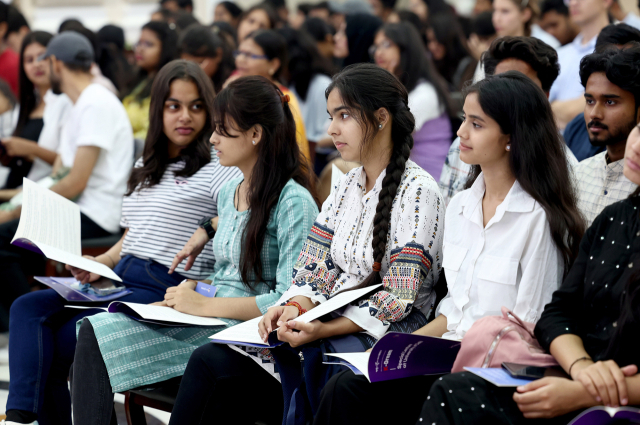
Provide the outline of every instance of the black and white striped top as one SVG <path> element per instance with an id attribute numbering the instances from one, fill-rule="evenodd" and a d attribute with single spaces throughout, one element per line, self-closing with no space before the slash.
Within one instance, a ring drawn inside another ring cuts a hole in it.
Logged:
<path id="1" fill-rule="evenodd" d="M 229 180 L 242 174 L 237 168 L 221 166 L 212 148 L 212 161 L 190 177 L 176 177 L 175 172 L 182 169 L 186 163 L 182 160 L 169 164 L 161 180 L 158 184 L 140 191 L 136 190 L 132 195 L 124 198 L 120 226 L 129 229 L 122 246 L 121 256 L 130 255 L 143 259 L 150 259 L 169 268 L 174 257 L 183 247 L 198 227 L 198 221 L 205 216 L 212 217 L 217 216 L 217 199 L 220 188 Z M 186 260 L 175 270 L 186 277 L 196 279 L 205 279 L 212 273 L 215 260 L 210 240 L 187 273 L 183 270 Z M 141 158 L 136 162 L 135 167 L 141 167 L 143 163 Z"/>

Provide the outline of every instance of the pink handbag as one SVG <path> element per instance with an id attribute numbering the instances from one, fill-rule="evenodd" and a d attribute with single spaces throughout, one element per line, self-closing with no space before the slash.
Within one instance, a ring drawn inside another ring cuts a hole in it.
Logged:
<path id="1" fill-rule="evenodd" d="M 533 332 L 535 324 L 524 322 L 507 308 L 502 306 L 502 316 L 488 316 L 478 320 L 473 324 L 462 340 L 460 350 L 453 365 L 452 372 L 460 372 L 465 367 L 500 368 L 503 361 L 536 366 L 546 367 L 559 365 L 555 359 L 541 348 L 536 339 Z"/>

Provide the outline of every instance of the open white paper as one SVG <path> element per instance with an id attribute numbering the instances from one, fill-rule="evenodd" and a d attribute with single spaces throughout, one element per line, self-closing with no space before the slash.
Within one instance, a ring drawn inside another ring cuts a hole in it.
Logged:
<path id="1" fill-rule="evenodd" d="M 295 319 L 297 321 L 308 323 L 336 310 L 363 296 L 382 286 L 382 284 L 372 286 L 357 290 L 340 293 Z M 226 341 L 238 343 L 245 343 L 257 345 L 267 346 L 259 335 L 258 324 L 263 317 L 256 318 L 228 328 L 210 337 L 215 342 L 219 342 Z"/>
<path id="2" fill-rule="evenodd" d="M 122 309 L 122 305 L 127 306 L 136 313 L 143 319 L 153 321 L 169 322 L 188 325 L 201 326 L 217 326 L 226 325 L 226 323 L 216 318 L 204 317 L 192 315 L 180 312 L 170 307 L 152 305 L 126 302 L 115 301 L 109 304 L 109 312 L 120 312 L 127 313 Z"/>
<path id="3" fill-rule="evenodd" d="M 81 256 L 80 210 L 78 205 L 24 177 L 23 182 L 23 203 L 19 225 L 11 244 L 41 253 L 50 259 L 86 270 L 117 281 L 122 281 L 108 266 Z"/>

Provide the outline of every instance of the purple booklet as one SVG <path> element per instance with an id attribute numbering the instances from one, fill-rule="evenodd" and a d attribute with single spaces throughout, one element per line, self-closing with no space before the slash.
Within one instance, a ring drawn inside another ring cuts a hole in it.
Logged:
<path id="1" fill-rule="evenodd" d="M 70 286 L 79 282 L 74 278 L 42 277 L 34 277 L 34 279 L 55 290 L 57 293 L 68 301 L 77 302 L 107 302 L 115 300 L 131 293 L 131 291 L 122 286 L 122 290 L 102 296 L 86 293 Z M 91 284 L 98 289 L 106 289 L 114 286 L 114 284 L 109 278 L 103 278 Z"/>
<path id="2" fill-rule="evenodd" d="M 399 379 L 414 376 L 450 373 L 460 347 L 460 341 L 456 341 L 442 338 L 392 332 L 385 335 L 376 343 L 370 352 L 362 353 L 327 353 L 326 355 L 342 359 L 334 363 L 344 364 L 357 373 L 362 374 L 371 382 Z"/>
<path id="3" fill-rule="evenodd" d="M 622 423 L 640 423 L 640 409 L 631 407 L 619 407 L 617 408 L 601 406 L 596 406 L 584 411 L 573 420 L 569 425 L 606 425 Z"/>

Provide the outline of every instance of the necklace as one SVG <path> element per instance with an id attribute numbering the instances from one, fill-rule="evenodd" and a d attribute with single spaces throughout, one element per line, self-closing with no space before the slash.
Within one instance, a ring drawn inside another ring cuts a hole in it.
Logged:
<path id="1" fill-rule="evenodd" d="M 244 181 L 244 178 L 238 185 L 236 188 L 236 190 L 234 196 L 234 206 L 236 210 L 237 211 L 238 211 L 239 205 L 239 191 L 241 186 Z"/>

